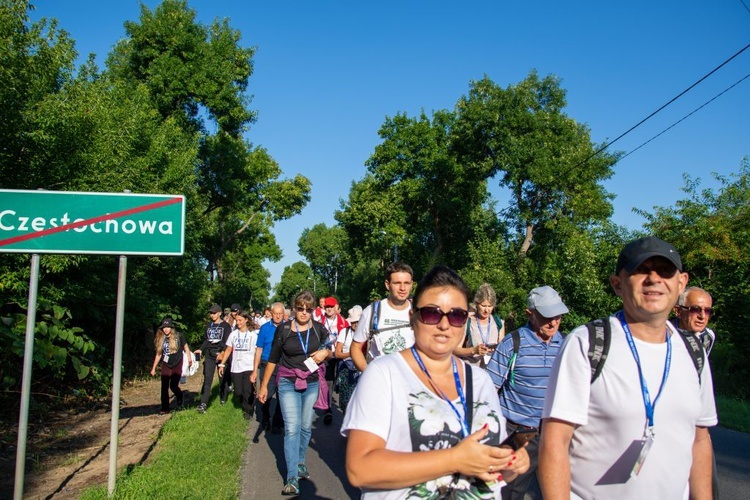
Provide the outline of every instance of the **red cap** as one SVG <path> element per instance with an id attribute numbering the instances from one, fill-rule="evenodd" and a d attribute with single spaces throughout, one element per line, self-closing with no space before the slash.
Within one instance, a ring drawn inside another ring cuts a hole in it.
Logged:
<path id="1" fill-rule="evenodd" d="M 338 302 L 336 298 L 332 297 L 326 297 L 324 301 L 324 307 L 333 306 L 339 305 L 338 304 Z"/>

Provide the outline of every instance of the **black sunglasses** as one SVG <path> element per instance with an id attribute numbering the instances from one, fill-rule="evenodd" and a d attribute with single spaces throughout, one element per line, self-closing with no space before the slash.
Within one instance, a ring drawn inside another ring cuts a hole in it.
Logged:
<path id="1" fill-rule="evenodd" d="M 460 327 L 464 326 L 468 318 L 468 311 L 460 308 L 453 308 L 447 313 L 443 311 L 437 306 L 425 306 L 420 308 L 415 308 L 415 312 L 419 314 L 419 318 L 424 324 L 431 325 L 438 324 L 444 316 L 448 318 L 449 324 L 454 327 Z"/>
<path id="2" fill-rule="evenodd" d="M 702 312 L 708 316 L 712 316 L 714 313 L 714 309 L 711 307 L 707 307 L 703 308 L 699 306 L 678 306 L 684 310 L 688 310 L 690 314 L 699 314 Z"/>
<path id="3" fill-rule="evenodd" d="M 296 309 L 296 311 L 301 312 L 305 312 L 309 314 L 311 314 L 315 311 L 314 310 L 313 308 L 306 308 L 302 306 L 297 306 Z"/>

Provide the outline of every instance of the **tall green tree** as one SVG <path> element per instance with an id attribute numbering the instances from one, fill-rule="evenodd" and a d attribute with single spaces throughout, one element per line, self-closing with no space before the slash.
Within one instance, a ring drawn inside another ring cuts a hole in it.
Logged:
<path id="1" fill-rule="evenodd" d="M 0 166 L 0 182 L 2 186 L 17 188 L 47 186 L 44 173 L 29 167 L 35 150 L 28 134 L 34 133 L 33 122 L 35 108 L 51 94 L 57 92 L 71 77 L 77 55 L 73 42 L 65 31 L 60 29 L 56 21 L 42 20 L 31 24 L 28 14 L 30 8 L 28 0 L 1 0 L 0 5 L 0 91 Z"/>
<path id="2" fill-rule="evenodd" d="M 279 180 L 281 169 L 266 150 L 248 143 L 242 135 L 255 119 L 255 113 L 249 109 L 249 98 L 245 92 L 253 69 L 252 60 L 254 49 L 240 46 L 240 33 L 229 25 L 228 20 L 216 20 L 209 27 L 197 22 L 195 13 L 184 0 L 166 0 L 152 11 L 142 4 L 139 24 L 131 21 L 125 23 L 127 38 L 118 43 L 108 61 L 108 72 L 116 79 L 147 87 L 156 108 L 165 119 L 172 119 L 199 134 L 200 147 L 196 170 L 198 190 L 197 211 L 200 219 L 201 249 L 209 279 L 227 280 L 222 259 L 229 250 L 246 255 L 245 244 L 254 244 L 260 234 L 267 240 L 271 236 L 268 230 L 273 223 L 299 213 L 309 200 L 310 182 L 301 174 L 290 180 Z M 270 259 L 279 259 L 279 252 L 270 252 Z M 247 262 L 252 267 L 260 262 Z"/>
<path id="3" fill-rule="evenodd" d="M 468 163 L 488 178 L 498 175 L 501 187 L 507 188 L 511 194 L 511 202 L 503 214 L 510 227 L 514 228 L 519 254 L 526 255 L 533 244 L 541 244 L 546 234 L 555 233 L 558 224 L 565 220 L 584 228 L 609 218 L 612 212 L 609 195 L 600 183 L 610 177 L 617 155 L 605 153 L 593 154 L 599 146 L 591 142 L 588 128 L 569 117 L 563 111 L 566 105 L 565 92 L 558 79 L 552 75 L 542 78 L 532 71 L 521 83 L 503 88 L 486 78 L 472 83 L 468 94 L 460 99 L 456 107 L 457 119 L 453 129 L 453 145 L 459 161 Z"/>
<path id="4" fill-rule="evenodd" d="M 316 279 L 309 265 L 303 262 L 299 261 L 284 268 L 280 280 L 275 289 L 275 296 L 274 300 L 283 302 L 288 307 L 292 307 L 294 298 L 297 294 L 303 290 L 308 290 L 321 296 L 323 295 L 317 287 Z"/>
<path id="5" fill-rule="evenodd" d="M 339 291 L 339 285 L 344 276 L 347 260 L 347 243 L 346 234 L 341 227 L 335 226 L 329 228 L 321 222 L 309 229 L 305 229 L 299 239 L 299 253 L 307 260 L 313 273 L 322 279 L 326 284 L 326 289 L 333 295 L 337 295 Z"/>
<path id="6" fill-rule="evenodd" d="M 423 112 L 417 119 L 401 114 L 387 119 L 379 131 L 382 141 L 367 162 L 368 173 L 363 180 L 353 185 L 348 199 L 336 214 L 337 219 L 348 235 L 352 252 L 361 252 L 357 262 L 380 261 L 380 268 L 372 268 L 370 274 L 379 284 L 386 261 L 391 261 L 398 247 L 399 260 L 410 263 L 418 276 L 435 264 L 441 262 L 460 268 L 466 264 L 467 248 L 477 233 L 491 232 L 495 236 L 499 229 L 493 217 L 486 218 L 488 197 L 486 179 L 456 160 L 451 147 L 451 135 L 455 115 L 448 111 L 437 111 L 430 118 Z"/>

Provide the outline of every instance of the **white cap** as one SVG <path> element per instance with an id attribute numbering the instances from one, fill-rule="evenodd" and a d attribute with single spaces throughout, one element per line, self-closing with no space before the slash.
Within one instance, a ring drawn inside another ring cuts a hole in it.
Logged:
<path id="1" fill-rule="evenodd" d="M 348 315 L 347 319 L 350 323 L 359 321 L 361 317 L 362 313 L 363 310 L 361 306 L 357 305 L 355 305 L 348 311 Z"/>
<path id="2" fill-rule="evenodd" d="M 559 315 L 565 314 L 569 312 L 558 293 L 552 288 L 548 286 L 542 286 L 533 289 L 530 293 L 527 300 L 528 309 L 533 310 L 537 310 L 540 314 L 546 318 L 552 318 Z"/>

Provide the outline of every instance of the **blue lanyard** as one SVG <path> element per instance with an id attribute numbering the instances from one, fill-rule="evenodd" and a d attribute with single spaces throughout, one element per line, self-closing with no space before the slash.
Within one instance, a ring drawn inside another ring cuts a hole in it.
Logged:
<path id="1" fill-rule="evenodd" d="M 640 360 L 632 334 L 623 312 L 619 311 L 617 316 L 625 333 L 627 341 L 638 368 L 639 375 L 647 420 L 649 429 L 652 429 L 654 425 L 654 413 L 656 404 L 661 394 L 669 374 L 671 363 L 671 337 L 668 332 L 666 336 L 667 348 L 663 377 L 656 397 L 652 403 L 647 385 L 642 370 Z"/>
<path id="2" fill-rule="evenodd" d="M 487 330 L 486 337 L 482 331 L 480 319 L 476 317 L 476 322 L 479 333 L 483 344 L 486 345 L 489 343 L 491 326 L 491 316 L 488 316 L 487 321 L 488 322 L 487 326 Z"/>
<path id="3" fill-rule="evenodd" d="M 466 401 L 460 381 L 456 362 L 454 358 L 451 359 L 455 385 L 464 411 L 464 417 L 462 418 L 458 410 L 455 406 L 440 388 L 434 382 L 415 347 L 411 347 L 411 351 L 420 368 L 424 372 L 427 377 L 433 384 L 435 388 L 443 399 L 447 402 L 461 424 L 462 434 L 464 438 L 469 435 L 468 420 L 468 413 Z"/>
<path id="4" fill-rule="evenodd" d="M 299 340 L 300 343 L 304 351 L 305 356 L 307 356 L 309 344 L 309 341 L 310 327 L 308 327 L 306 335 L 306 339 L 304 343 L 302 340 L 302 337 L 300 332 L 298 323 L 295 321 L 294 323 L 296 332 L 298 336 Z"/>
<path id="5" fill-rule="evenodd" d="M 237 341 L 238 343 L 237 348 L 239 349 L 243 349 L 246 347 L 250 347 L 246 345 L 249 336 L 250 330 L 248 329 L 245 330 L 245 337 L 243 340 L 240 336 L 240 333 L 243 333 L 238 328 L 237 333 Z"/>

